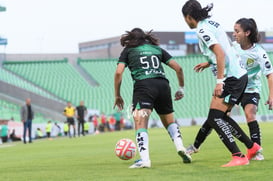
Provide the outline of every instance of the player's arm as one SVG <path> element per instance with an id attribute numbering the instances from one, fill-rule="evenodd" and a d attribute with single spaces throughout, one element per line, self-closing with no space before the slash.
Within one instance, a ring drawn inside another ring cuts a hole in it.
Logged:
<path id="1" fill-rule="evenodd" d="M 84 117 L 87 116 L 88 112 L 86 107 L 85 106 L 84 113 Z"/>
<path id="2" fill-rule="evenodd" d="M 76 116 L 76 118 L 79 118 L 78 109 L 78 107 L 76 107 L 74 111 L 76 112 L 74 113 Z"/>
<path id="3" fill-rule="evenodd" d="M 73 111 L 74 109 L 73 113 L 73 117 L 75 117 L 76 113 L 76 110 L 73 106 Z"/>
<path id="4" fill-rule="evenodd" d="M 267 78 L 269 91 L 269 95 L 268 100 L 267 99 L 266 106 L 268 103 L 269 107 L 269 110 L 272 110 L 273 106 L 273 73 L 269 74 L 268 73 Z"/>
<path id="5" fill-rule="evenodd" d="M 225 54 L 223 50 L 220 45 L 221 44 L 214 44 L 210 46 L 210 48 L 214 53 L 216 57 L 217 67 L 217 82 L 216 86 L 214 90 L 214 96 L 220 96 L 222 93 L 224 77 L 225 61 Z"/>
<path id="6" fill-rule="evenodd" d="M 169 65 L 176 73 L 178 81 L 180 87 L 184 87 L 184 76 L 182 67 L 174 60 L 170 60 L 168 63 L 168 67 Z"/>
<path id="7" fill-rule="evenodd" d="M 209 67 L 210 65 L 210 63 L 208 62 L 202 62 L 204 63 L 200 63 L 195 66 L 194 69 L 195 72 L 202 72 L 204 69 Z"/>
<path id="8" fill-rule="evenodd" d="M 260 48 L 257 54 L 257 59 L 260 65 L 260 67 L 264 75 L 266 75 L 268 84 L 269 94 L 268 98 L 265 104 L 266 105 L 268 105 L 269 110 L 272 110 L 273 108 L 273 67 L 269 58 L 269 57 L 266 52 L 263 48 Z"/>
<path id="9" fill-rule="evenodd" d="M 115 98 L 114 109 L 117 106 L 119 110 L 122 110 L 123 108 L 124 102 L 120 94 L 120 89 L 122 80 L 122 76 L 125 69 L 125 64 L 123 63 L 118 63 L 114 77 L 114 84 Z"/>
<path id="10" fill-rule="evenodd" d="M 63 115 L 67 116 L 66 113 L 66 109 L 64 109 L 63 114 Z"/>
<path id="11" fill-rule="evenodd" d="M 175 94 L 175 100 L 179 100 L 183 98 L 184 96 L 184 76 L 182 67 L 174 60 L 171 59 L 168 63 L 168 66 L 172 68 L 176 73 L 176 74 L 178 81 L 179 85 L 179 89 Z"/>

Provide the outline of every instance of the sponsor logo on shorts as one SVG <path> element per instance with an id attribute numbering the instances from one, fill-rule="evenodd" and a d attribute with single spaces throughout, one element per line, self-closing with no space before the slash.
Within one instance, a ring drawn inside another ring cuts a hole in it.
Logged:
<path id="1" fill-rule="evenodd" d="M 231 98 L 232 101 L 237 102 L 237 99 L 235 98 Z"/>
<path id="2" fill-rule="evenodd" d="M 145 105 L 151 106 L 150 105 L 152 104 L 148 102 L 143 102 L 140 104 Z"/>
<path id="3" fill-rule="evenodd" d="M 255 98 L 252 98 L 252 101 L 257 104 L 257 98 L 253 97 Z"/>

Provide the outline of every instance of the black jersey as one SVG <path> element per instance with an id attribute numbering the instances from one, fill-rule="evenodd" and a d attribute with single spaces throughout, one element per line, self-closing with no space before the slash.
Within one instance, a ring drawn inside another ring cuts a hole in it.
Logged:
<path id="1" fill-rule="evenodd" d="M 130 69 L 132 78 L 136 81 L 151 78 L 165 78 L 165 73 L 163 67 L 161 63 L 163 62 L 163 63 L 167 64 L 168 62 L 172 57 L 170 54 L 158 46 L 149 44 L 145 44 L 136 47 L 130 48 L 125 48 L 122 52 L 119 58 L 118 63 L 124 63 Z"/>
<path id="2" fill-rule="evenodd" d="M 87 110 L 88 109 L 84 106 L 77 106 L 76 108 L 78 116 L 81 118 L 84 118 L 85 114 L 85 113 Z"/>

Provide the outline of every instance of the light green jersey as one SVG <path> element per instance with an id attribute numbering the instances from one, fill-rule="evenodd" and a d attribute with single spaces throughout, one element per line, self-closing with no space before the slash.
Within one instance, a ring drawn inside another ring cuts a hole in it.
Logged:
<path id="1" fill-rule="evenodd" d="M 237 51 L 238 51 L 241 58 L 241 64 L 246 68 L 248 75 L 248 82 L 247 87 L 245 91 L 247 93 L 261 93 L 261 84 L 262 86 L 261 79 L 261 74 L 268 75 L 272 73 L 273 73 L 273 68 L 269 58 L 266 52 L 260 45 L 256 44 L 253 45 L 250 49 L 246 50 L 241 49 L 240 45 L 238 43 L 234 42 L 233 44 Z"/>
<path id="2" fill-rule="evenodd" d="M 225 78 L 230 77 L 234 77 L 239 78 L 245 74 L 246 74 L 246 70 L 240 65 L 240 58 L 238 54 L 236 52 L 234 48 L 233 49 L 226 33 L 222 28 L 219 23 L 216 22 L 210 19 L 204 19 L 206 20 L 199 21 L 196 29 L 199 40 L 199 46 L 201 50 L 202 53 L 210 59 L 209 63 L 216 66 L 216 59 L 215 55 L 210 49 L 211 46 L 216 44 L 220 44 L 225 54 Z"/>

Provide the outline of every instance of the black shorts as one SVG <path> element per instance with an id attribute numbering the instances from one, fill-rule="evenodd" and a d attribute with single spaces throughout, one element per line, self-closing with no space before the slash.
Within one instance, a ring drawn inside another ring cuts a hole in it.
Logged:
<path id="1" fill-rule="evenodd" d="M 173 109 L 171 94 L 171 91 L 168 80 L 162 78 L 159 78 L 155 79 L 148 79 L 142 80 L 135 82 L 134 86 L 133 97 L 133 110 L 138 109 L 149 109 L 153 110 L 153 108 L 155 109 L 158 114 L 168 114 L 174 112 Z"/>
<path id="2" fill-rule="evenodd" d="M 241 105 L 243 108 L 244 109 L 247 104 L 252 104 L 257 106 L 257 108 L 259 103 L 260 97 L 261 96 L 257 93 L 244 93 L 241 101 Z"/>
<path id="3" fill-rule="evenodd" d="M 225 80 L 224 83 L 223 89 L 224 89 L 222 94 L 220 97 L 220 98 L 224 98 L 224 102 L 231 105 L 238 104 L 239 104 L 242 98 L 244 92 L 246 88 L 248 80 L 248 77 L 246 73 L 245 75 L 244 75 L 238 79 L 234 77 L 230 77 Z"/>
<path id="4" fill-rule="evenodd" d="M 67 121 L 69 125 L 75 125 L 75 123 L 74 118 L 67 118 Z"/>

